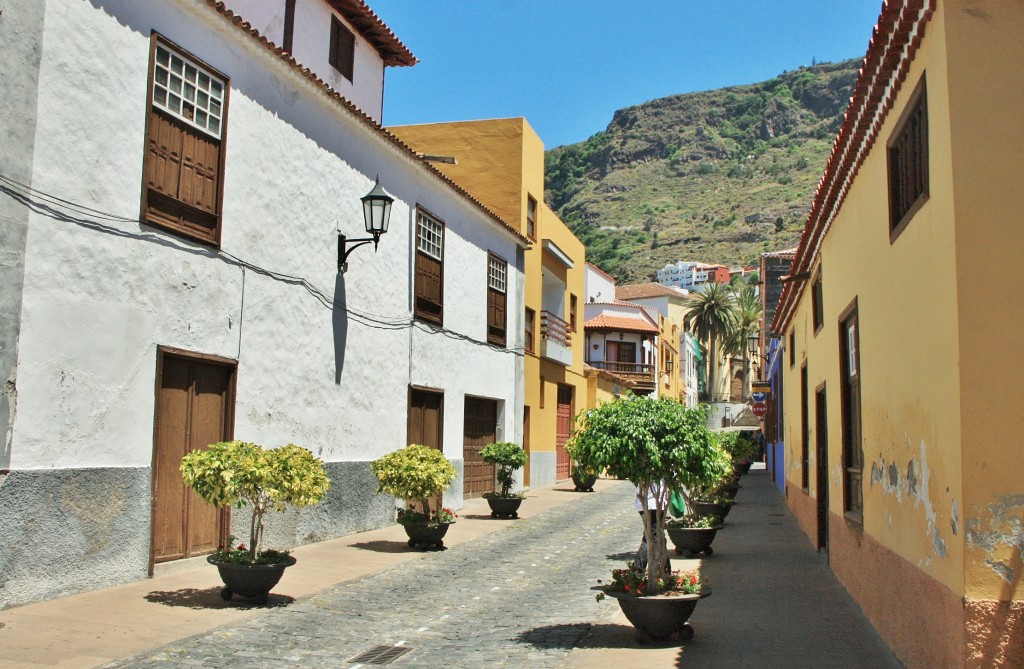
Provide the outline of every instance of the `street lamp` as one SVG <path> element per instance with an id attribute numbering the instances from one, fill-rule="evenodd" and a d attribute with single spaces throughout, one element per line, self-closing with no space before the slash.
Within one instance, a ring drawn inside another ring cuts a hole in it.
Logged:
<path id="1" fill-rule="evenodd" d="M 748 352 L 752 357 L 757 356 L 759 349 L 759 332 L 754 332 L 748 336 L 747 340 L 748 344 Z"/>
<path id="2" fill-rule="evenodd" d="M 351 252 L 360 246 L 373 242 L 376 251 L 380 236 L 388 231 L 391 206 L 394 200 L 380 185 L 378 176 L 372 190 L 366 195 L 360 198 L 363 205 L 365 231 L 372 236 L 363 238 L 349 239 L 339 231 L 338 236 L 338 274 L 344 274 L 348 267 L 347 259 Z"/>

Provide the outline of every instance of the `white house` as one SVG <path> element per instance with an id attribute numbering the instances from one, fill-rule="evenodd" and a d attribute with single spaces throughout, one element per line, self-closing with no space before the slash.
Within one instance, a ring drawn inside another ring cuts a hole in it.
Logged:
<path id="1" fill-rule="evenodd" d="M 244 1 L 166 0 L 162 2 L 40 0 L 5 5 L 0 25 L 0 131 L 0 232 L 4 261 L 0 268 L 0 369 L 6 382 L 0 417 L 0 608 L 146 577 L 167 563 L 210 552 L 227 537 L 233 523 L 184 490 L 177 467 L 183 452 L 232 437 L 275 447 L 292 441 L 326 460 L 333 488 L 320 506 L 271 520 L 268 543 L 280 547 L 313 542 L 392 523 L 394 500 L 376 497 L 368 461 L 413 441 L 437 446 L 463 471 L 463 449 L 487 439 L 522 440 L 523 251 L 529 241 L 379 126 L 382 73 L 386 65 L 412 65 L 416 59 L 361 0 Z M 361 199 L 378 179 L 393 199 L 388 233 L 353 252 L 339 273 L 339 232 L 351 240 L 365 237 Z M 462 504 L 461 480 L 444 497 L 454 507 Z"/>

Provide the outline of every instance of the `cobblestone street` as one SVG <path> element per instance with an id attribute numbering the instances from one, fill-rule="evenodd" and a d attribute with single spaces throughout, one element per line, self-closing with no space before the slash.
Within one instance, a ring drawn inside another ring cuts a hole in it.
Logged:
<path id="1" fill-rule="evenodd" d="M 558 667 L 595 621 L 610 619 L 619 609 L 612 598 L 598 604 L 590 587 L 631 556 L 639 542 L 641 528 L 632 507 L 633 487 L 622 483 L 608 490 L 586 495 L 534 518 L 509 521 L 513 526 L 473 542 L 425 555 L 421 559 L 340 584 L 309 599 L 282 603 L 243 625 L 222 628 L 172 644 L 143 655 L 106 665 L 110 667 L 219 667 L 246 666 L 338 667 L 376 646 L 398 644 L 411 649 L 393 664 L 402 667 Z M 367 546 L 369 550 L 399 550 L 404 544 Z M 449 533 L 460 531 L 457 523 Z"/>

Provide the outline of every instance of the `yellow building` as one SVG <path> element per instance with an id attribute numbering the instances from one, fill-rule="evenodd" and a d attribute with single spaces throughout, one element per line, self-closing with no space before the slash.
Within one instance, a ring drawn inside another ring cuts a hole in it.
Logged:
<path id="1" fill-rule="evenodd" d="M 525 254 L 525 314 L 513 315 L 523 335 L 525 394 L 523 447 L 531 454 L 523 482 L 539 488 L 570 476 L 570 464 L 564 448 L 575 414 L 585 406 L 587 389 L 584 366 L 582 319 L 585 261 L 585 247 L 544 202 L 544 144 L 524 118 L 498 119 L 390 127 L 389 131 L 434 163 L 436 167 L 534 242 Z"/>
<path id="2" fill-rule="evenodd" d="M 1001 0 L 890 0 L 885 3 L 839 135 L 815 199 L 771 328 L 787 347 L 782 360 L 786 497 L 806 532 L 828 555 L 832 569 L 907 667 L 1024 666 L 1024 468 L 1017 422 L 1024 399 L 1021 335 L 1024 330 L 1024 228 L 1019 221 L 1024 149 L 1024 3 Z"/>

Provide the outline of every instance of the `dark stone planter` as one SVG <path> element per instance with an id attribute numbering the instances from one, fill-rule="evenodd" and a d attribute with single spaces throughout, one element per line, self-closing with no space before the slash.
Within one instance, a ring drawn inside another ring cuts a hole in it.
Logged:
<path id="1" fill-rule="evenodd" d="M 734 500 L 741 486 L 738 484 L 728 484 L 720 487 L 714 492 L 719 496 Z"/>
<path id="2" fill-rule="evenodd" d="M 731 504 L 721 504 L 699 501 L 693 501 L 692 505 L 697 516 L 713 515 L 719 518 L 720 522 L 724 522 L 733 505 Z"/>
<path id="3" fill-rule="evenodd" d="M 607 595 L 617 599 L 624 615 L 636 629 L 635 639 L 640 643 L 649 643 L 653 641 L 663 641 L 676 634 L 684 641 L 694 637 L 693 627 L 687 623 L 699 600 L 710 595 L 710 590 L 706 589 L 702 593 L 690 595 L 639 597 L 619 592 L 608 592 Z"/>
<path id="4" fill-rule="evenodd" d="M 433 524 L 423 523 L 409 523 L 403 525 L 409 538 L 408 542 L 408 546 L 412 548 L 418 548 L 422 550 L 439 549 L 444 549 L 443 538 L 447 532 L 449 527 L 452 523 Z"/>
<path id="5" fill-rule="evenodd" d="M 274 564 L 241 565 L 217 561 L 215 555 L 209 555 L 207 561 L 217 567 L 221 578 L 225 586 L 219 594 L 226 601 L 230 601 L 235 594 L 252 599 L 258 604 L 266 604 L 270 590 L 280 581 L 286 568 L 296 564 L 296 558 L 289 556 L 288 561 Z"/>
<path id="6" fill-rule="evenodd" d="M 676 554 L 680 556 L 684 554 L 688 557 L 693 557 L 702 553 L 708 556 L 714 554 L 711 545 L 719 527 L 707 528 L 687 528 L 667 526 L 666 530 L 670 539 L 674 545 Z"/>
<path id="7" fill-rule="evenodd" d="M 594 492 L 593 487 L 598 477 L 594 474 L 587 475 L 573 471 L 572 475 L 572 479 L 575 485 L 575 490 L 579 491 Z"/>
<path id="8" fill-rule="evenodd" d="M 522 503 L 524 497 L 518 496 L 503 497 L 498 495 L 484 495 L 491 510 L 491 514 L 492 518 L 518 518 L 518 509 Z"/>
<path id="9" fill-rule="evenodd" d="M 734 469 L 739 475 L 744 475 L 748 473 L 751 467 L 752 463 L 750 460 L 742 460 L 734 464 Z"/>

